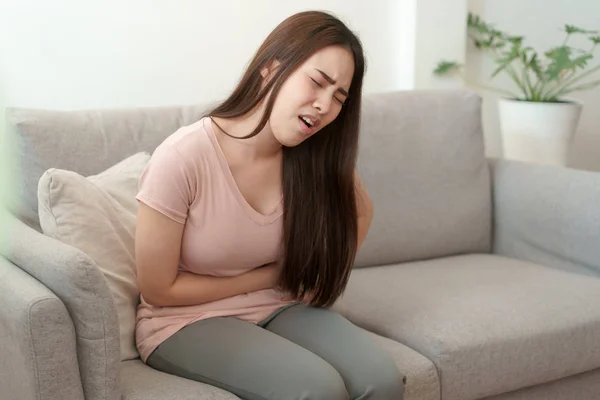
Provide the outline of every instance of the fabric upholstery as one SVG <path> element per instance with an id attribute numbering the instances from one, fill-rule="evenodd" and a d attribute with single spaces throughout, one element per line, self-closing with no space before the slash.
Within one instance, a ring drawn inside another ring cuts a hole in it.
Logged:
<path id="1" fill-rule="evenodd" d="M 549 166 L 545 166 L 513 161 L 497 160 L 491 163 L 493 171 L 495 236 L 494 253 L 588 275 L 600 276 L 600 173 Z"/>
<path id="2" fill-rule="evenodd" d="M 37 183 L 42 174 L 50 168 L 58 168 L 77 172 L 84 176 L 97 174 L 129 156 L 142 151 L 151 153 L 162 140 L 181 126 L 194 122 L 208 109 L 208 105 L 192 105 L 177 107 L 148 107 L 128 109 L 105 109 L 68 111 L 10 108 L 6 109 L 6 120 L 7 128 L 4 140 L 0 142 L 1 152 L 7 157 L 0 157 L 5 176 L 11 177 L 9 190 L 5 190 L 5 202 L 11 211 L 26 223 L 40 231 L 37 213 Z"/>
<path id="3" fill-rule="evenodd" d="M 421 354 L 410 348 L 394 340 L 369 332 L 375 342 L 388 352 L 394 360 L 398 369 L 406 378 L 405 387 L 404 400 L 439 400 L 441 391 L 439 378 L 436 367 L 431 361 Z"/>
<path id="4" fill-rule="evenodd" d="M 443 400 L 477 399 L 551 381 L 597 368 L 600 362 L 600 280 L 577 274 L 493 255 L 474 254 L 427 261 L 353 270 L 347 291 L 334 307 L 356 324 L 381 335 L 401 342 L 432 360 L 440 373 Z"/>
<path id="5" fill-rule="evenodd" d="M 504 394 L 483 399 L 484 400 L 574 400 L 593 400 L 600 399 L 600 369 L 596 369 L 592 371 L 567 377 L 559 380 L 536 386 L 522 389 L 517 391 Z"/>
<path id="6" fill-rule="evenodd" d="M 410 261 L 471 252 L 491 252 L 491 201 L 489 168 L 484 155 L 484 146 L 480 118 L 481 98 L 471 92 L 459 90 L 402 92 L 369 95 L 364 97 L 358 170 L 373 201 L 375 213 L 368 235 L 357 257 L 356 266 L 360 267 Z"/>
<path id="7" fill-rule="evenodd" d="M 139 357 L 135 342 L 136 313 L 139 295 L 135 262 L 135 233 L 138 203 L 135 198 L 138 188 L 139 177 L 151 157 L 148 153 L 142 152 L 129 157 L 97 175 L 85 177 L 75 172 L 51 168 L 43 174 L 39 182 L 38 196 L 40 221 L 43 233 L 81 250 L 93 260 L 103 273 L 113 296 L 119 319 L 121 360 L 133 359 Z"/>
<path id="8" fill-rule="evenodd" d="M 2 391 L 0 397 L 4 400 L 45 399 L 62 399 L 83 400 L 83 393 L 77 360 L 75 336 L 73 325 L 64 304 L 48 289 L 18 267 L 0 256 L 0 333 L 0 387 Z"/>
<path id="9" fill-rule="evenodd" d="M 65 304 L 75 329 L 77 355 L 85 400 L 116 400 L 120 399 L 117 367 L 120 357 L 118 316 L 114 302 L 105 280 L 99 268 L 86 254 L 75 248 L 38 232 L 9 214 L 0 218 L 11 235 L 0 237 L 0 254 L 29 274 L 53 292 Z"/>
<path id="10" fill-rule="evenodd" d="M 181 400 L 238 400 L 238 397 L 222 389 L 202 383 L 158 371 L 148 366 L 138 359 L 122 362 L 120 366 L 120 379 L 122 383 L 123 396 L 121 400 L 170 400 L 174 399 Z"/>
<path id="11" fill-rule="evenodd" d="M 481 100 L 474 93 L 460 91 L 408 92 L 365 95 L 358 169 L 375 204 L 375 220 L 357 259 L 357 266 L 392 265 L 354 270 L 348 289 L 335 307 L 355 323 L 390 339 L 377 339 L 393 353 L 399 367 L 407 370 L 406 400 L 453 399 L 519 400 L 600 399 L 598 280 L 592 277 L 598 269 L 597 222 L 597 176 L 592 173 L 502 162 L 492 165 L 493 193 L 484 153 L 480 122 Z M 40 176 L 50 168 L 70 170 L 85 176 L 97 174 L 128 156 L 141 151 L 152 152 L 157 144 L 179 127 L 197 121 L 208 106 L 108 110 L 63 111 L 11 109 L 7 111 L 8 133 L 0 141 L 0 173 L 9 178 L 3 181 L 2 194 L 11 209 L 26 224 L 0 212 L 0 253 L 25 272 L 9 282 L 39 282 L 50 289 L 32 309 L 31 324 L 38 333 L 49 325 L 61 348 L 70 342 L 64 331 L 62 301 L 72 321 L 83 392 L 85 400 L 111 400 L 124 399 L 234 399 L 228 393 L 205 385 L 157 372 L 137 360 L 120 362 L 118 314 L 109 287 L 97 264 L 84 252 L 39 233 L 37 186 Z M 29 340 L 23 330 L 18 338 L 9 325 L 18 308 L 0 311 L 0 338 L 7 333 L 19 345 L 0 352 L 15 361 L 12 373 L 0 380 L 23 399 L 35 393 Z M 76 386 L 57 388 L 55 377 L 73 373 L 72 353 L 40 382 L 39 392 L 52 394 L 57 390 L 74 390 L 59 398 L 82 398 Z M 468 253 L 487 253 L 491 251 L 492 216 L 496 222 L 494 252 L 526 261 L 482 254 L 435 259 Z M 0 300 L 4 301 L 6 287 L 0 259 Z M 19 304 L 27 304 L 33 297 L 27 293 Z M 41 359 L 52 364 L 47 351 Z"/>

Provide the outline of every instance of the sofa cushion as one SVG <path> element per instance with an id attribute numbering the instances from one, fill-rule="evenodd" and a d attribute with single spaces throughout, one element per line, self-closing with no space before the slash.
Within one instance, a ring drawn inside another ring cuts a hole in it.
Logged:
<path id="1" fill-rule="evenodd" d="M 494 253 L 496 254 L 584 274 L 600 276 L 600 173 L 550 165 L 536 164 L 513 160 L 492 160 L 494 208 Z"/>
<path id="2" fill-rule="evenodd" d="M 575 375 L 545 384 L 521 389 L 516 391 L 482 399 L 480 400 L 578 400 L 593 400 L 600 399 L 600 368 L 595 370 Z"/>
<path id="3" fill-rule="evenodd" d="M 357 257 L 356 266 L 382 265 L 466 253 L 491 251 L 491 205 L 490 172 L 485 156 L 481 121 L 481 99 L 476 94 L 461 90 L 442 91 L 412 91 L 371 95 L 364 98 L 358 166 L 359 173 L 374 203 L 375 214 L 367 237 Z"/>
<path id="4" fill-rule="evenodd" d="M 441 391 L 439 378 L 437 370 L 434 364 L 426 357 L 414 350 L 394 340 L 369 332 L 374 341 L 384 349 L 393 358 L 400 373 L 406 377 L 405 382 L 405 391 L 403 400 L 439 400 Z"/>
<path id="5" fill-rule="evenodd" d="M 148 366 L 138 359 L 122 362 L 120 366 L 120 377 L 122 392 L 121 400 L 171 400 L 175 399 L 180 400 L 239 400 L 238 397 L 222 389 L 206 384 L 162 372 L 154 369 Z"/>
<path id="6" fill-rule="evenodd" d="M 122 383 L 123 400 L 169 400 L 173 399 L 184 400 L 222 400 L 239 399 L 235 395 L 218 388 L 158 371 L 148 366 L 139 360 L 121 362 L 120 379 Z M 430 360 L 405 345 L 373 333 L 369 333 L 373 340 L 390 354 L 395 361 L 400 372 L 406 376 L 406 380 L 404 400 L 440 400 L 440 384 L 436 368 Z"/>
<path id="7" fill-rule="evenodd" d="M 193 105 L 182 107 L 150 107 L 126 109 L 107 109 L 68 111 L 10 108 L 6 110 L 6 133 L 0 142 L 0 171 L 9 185 L 1 194 L 10 211 L 34 229 L 40 231 L 37 209 L 37 183 L 42 174 L 51 167 L 73 171 L 85 176 L 97 174 L 129 156 L 142 151 L 152 153 L 158 144 L 180 127 L 198 120 L 207 109 L 208 105 Z"/>
<path id="8" fill-rule="evenodd" d="M 405 344 L 426 356 L 435 363 L 441 376 L 442 398 L 446 400 L 477 399 L 551 381 L 600 367 L 600 280 L 535 264 L 492 255 L 466 255 L 426 261 L 354 270 L 346 292 L 333 307 L 357 325 Z"/>
<path id="9" fill-rule="evenodd" d="M 39 181 L 39 213 L 41 225 L 44 234 L 79 249 L 92 259 L 104 275 L 113 296 L 119 319 L 121 361 L 139 357 L 135 344 L 135 329 L 138 295 L 134 239 L 138 204 L 135 198 L 138 188 L 139 177 L 151 157 L 148 153 L 141 152 L 125 159 L 100 174 L 86 177 L 72 171 L 53 169 L 46 171 Z"/>

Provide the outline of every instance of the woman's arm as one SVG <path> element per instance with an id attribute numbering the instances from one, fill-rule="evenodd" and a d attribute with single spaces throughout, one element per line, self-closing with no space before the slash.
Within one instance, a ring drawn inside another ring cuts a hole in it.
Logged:
<path id="1" fill-rule="evenodd" d="M 182 272 L 178 271 L 181 243 L 184 225 L 174 221 L 143 203 L 140 203 L 135 241 L 135 250 L 139 289 L 146 303 L 156 306 L 180 306 L 197 305 L 230 297 L 241 294 L 270 288 L 276 285 L 280 269 L 274 264 L 254 269 L 244 274 L 233 277 L 219 277 Z"/>
<path id="2" fill-rule="evenodd" d="M 365 188 L 356 170 L 354 175 L 356 192 L 358 225 L 357 251 L 359 250 L 367 235 L 373 217 L 374 209 L 372 201 Z"/>

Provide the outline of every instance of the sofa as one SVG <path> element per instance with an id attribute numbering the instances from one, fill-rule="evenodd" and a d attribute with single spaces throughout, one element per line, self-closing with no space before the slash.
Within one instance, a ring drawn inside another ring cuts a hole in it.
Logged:
<path id="1" fill-rule="evenodd" d="M 481 118 L 482 99 L 470 90 L 455 89 L 364 94 L 358 171 L 375 205 L 375 214 L 368 236 L 359 252 L 346 291 L 333 307 L 369 335 L 393 357 L 400 372 L 406 376 L 405 400 L 545 400 L 600 399 L 600 173 L 485 157 Z M 2 140 L 3 210 L 0 216 L 0 397 L 5 400 L 172 400 L 221 400 L 238 398 L 220 389 L 153 370 L 136 357 L 131 311 L 137 296 L 131 253 L 134 229 L 132 197 L 139 171 L 155 148 L 170 133 L 199 119 L 209 103 L 183 106 L 68 111 L 12 108 L 6 110 L 7 130 Z M 74 217 L 72 213 L 84 204 L 91 208 Z M 97 231 L 105 222 L 113 231 Z M 115 245 L 115 261 L 107 249 Z M 121 273 L 110 269 L 121 262 Z"/>

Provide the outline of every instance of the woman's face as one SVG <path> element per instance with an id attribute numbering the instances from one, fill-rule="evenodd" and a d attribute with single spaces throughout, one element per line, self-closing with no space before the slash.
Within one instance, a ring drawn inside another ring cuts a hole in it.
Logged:
<path id="1" fill-rule="evenodd" d="M 291 147 L 299 144 L 333 121 L 339 114 L 347 98 L 354 71 L 354 61 L 352 53 L 347 49 L 340 46 L 331 46 L 318 51 L 303 63 L 284 83 L 281 88 L 274 104 L 269 123 L 274 136 L 283 146 Z"/>

